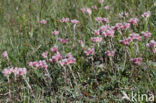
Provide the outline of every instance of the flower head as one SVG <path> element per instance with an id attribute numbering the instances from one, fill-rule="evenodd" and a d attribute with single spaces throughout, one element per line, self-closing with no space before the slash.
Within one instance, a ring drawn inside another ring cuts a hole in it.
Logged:
<path id="1" fill-rule="evenodd" d="M 115 52 L 113 51 L 107 51 L 104 53 L 108 56 L 112 56 L 110 57 L 114 56 Z"/>
<path id="2" fill-rule="evenodd" d="M 151 37 L 151 33 L 147 31 L 145 32 L 141 32 L 142 36 L 143 34 L 144 39 L 146 39 L 150 37 Z"/>
<path id="3" fill-rule="evenodd" d="M 74 24 L 79 24 L 81 22 L 75 19 L 74 19 L 70 21 Z"/>
<path id="4" fill-rule="evenodd" d="M 91 15 L 92 14 L 92 10 L 89 8 L 81 8 L 81 11 L 85 14 Z"/>
<path id="5" fill-rule="evenodd" d="M 65 18 L 63 17 L 60 21 L 60 22 L 65 23 L 69 21 L 69 18 Z"/>
<path id="6" fill-rule="evenodd" d="M 88 56 L 91 55 L 93 55 L 95 54 L 95 52 L 94 48 L 87 48 L 89 49 L 83 52 Z"/>
<path id="7" fill-rule="evenodd" d="M 42 56 L 43 58 L 47 58 L 48 52 L 48 51 L 44 52 L 43 51 Z"/>
<path id="8" fill-rule="evenodd" d="M 102 38 L 100 37 L 91 37 L 91 41 L 96 43 L 100 43 L 102 40 Z"/>
<path id="9" fill-rule="evenodd" d="M 40 21 L 41 24 L 46 24 L 47 22 L 47 21 L 43 19 L 43 20 Z"/>
<path id="10" fill-rule="evenodd" d="M 139 22 L 139 19 L 137 18 L 130 18 L 129 23 L 135 25 Z"/>
<path id="11" fill-rule="evenodd" d="M 91 7 L 93 8 L 91 9 L 97 10 L 97 6 L 95 5 Z"/>
<path id="12" fill-rule="evenodd" d="M 49 51 L 53 52 L 57 52 L 58 51 L 58 47 L 56 46 L 53 47 L 49 49 L 51 50 Z"/>
<path id="13" fill-rule="evenodd" d="M 131 57 L 130 62 L 137 65 L 141 65 L 142 59 L 143 58 L 140 57 L 136 58 L 132 58 Z"/>
<path id="14" fill-rule="evenodd" d="M 7 51 L 4 51 L 2 54 L 2 58 L 4 58 L 8 59 L 8 55 Z"/>
<path id="15" fill-rule="evenodd" d="M 139 34 L 135 33 L 131 33 L 130 36 L 132 40 L 141 40 L 141 36 Z"/>
<path id="16" fill-rule="evenodd" d="M 145 18 L 147 18 L 151 16 L 151 12 L 149 11 L 146 12 L 141 15 L 141 16 Z"/>
<path id="17" fill-rule="evenodd" d="M 104 7 L 104 9 L 109 10 L 110 9 L 110 5 L 109 7 L 108 5 Z"/>
<path id="18" fill-rule="evenodd" d="M 56 31 L 56 30 L 50 33 L 53 35 L 58 35 L 59 33 L 59 31 Z"/>
<path id="19" fill-rule="evenodd" d="M 58 38 L 58 41 L 64 44 L 68 43 L 69 39 L 66 39 Z"/>

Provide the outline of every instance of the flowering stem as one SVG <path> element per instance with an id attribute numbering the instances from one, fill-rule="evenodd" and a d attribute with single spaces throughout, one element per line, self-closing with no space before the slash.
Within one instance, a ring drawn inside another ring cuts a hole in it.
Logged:
<path id="1" fill-rule="evenodd" d="M 11 99 L 11 95 L 10 84 L 9 85 L 10 81 L 9 76 L 7 76 L 9 87 L 9 96 Z"/>
<path id="2" fill-rule="evenodd" d="M 75 23 L 73 27 L 74 33 L 74 41 L 77 41 L 76 40 L 76 25 Z M 74 43 L 75 43 L 76 42 L 74 42 Z"/>
<path id="3" fill-rule="evenodd" d="M 45 69 L 50 80 L 52 83 L 52 79 L 48 70 L 49 69 Z"/>
<path id="4" fill-rule="evenodd" d="M 27 85 L 31 92 L 33 97 L 34 97 L 34 95 L 31 87 L 29 83 L 26 78 L 26 76 L 23 76 L 24 79 Z"/>
<path id="5" fill-rule="evenodd" d="M 69 68 L 71 72 L 74 79 L 74 81 L 76 85 L 78 87 L 78 91 L 80 95 L 80 89 L 76 80 L 76 78 L 72 69 L 70 65 L 68 65 Z"/>
<path id="6" fill-rule="evenodd" d="M 64 76 L 66 84 L 69 85 L 67 78 L 67 71 L 65 67 L 63 65 L 65 76 L 65 78 Z M 73 87 L 71 81 L 70 79 L 70 87 Z"/>

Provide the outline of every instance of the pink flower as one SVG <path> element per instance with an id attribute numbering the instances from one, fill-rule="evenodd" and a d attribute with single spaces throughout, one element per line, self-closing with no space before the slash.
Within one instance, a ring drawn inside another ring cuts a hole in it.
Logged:
<path id="1" fill-rule="evenodd" d="M 60 61 L 59 62 L 60 65 L 62 66 L 66 65 L 75 64 L 76 63 L 76 59 L 73 57 L 71 53 L 69 53 L 65 56 L 67 57 L 65 58 Z"/>
<path id="2" fill-rule="evenodd" d="M 109 23 L 109 19 L 108 18 L 96 17 L 95 20 L 100 23 L 102 22 L 107 23 Z"/>
<path id="3" fill-rule="evenodd" d="M 126 22 L 122 23 L 116 23 L 115 27 L 112 29 L 117 30 L 121 30 L 119 29 L 123 30 L 126 30 L 130 28 L 130 23 L 124 23 Z"/>
<path id="4" fill-rule="evenodd" d="M 132 58 L 131 57 L 130 62 L 137 65 L 140 65 L 142 61 L 142 58 L 140 57 L 136 58 Z"/>
<path id="5" fill-rule="evenodd" d="M 81 11 L 85 14 L 91 15 L 92 14 L 92 10 L 89 8 L 81 8 Z"/>
<path id="6" fill-rule="evenodd" d="M 32 67 L 33 67 L 39 63 L 36 61 L 34 62 L 29 62 L 29 66 Z"/>
<path id="7" fill-rule="evenodd" d="M 44 52 L 43 51 L 42 56 L 43 58 L 47 58 L 48 52 L 48 51 Z"/>
<path id="8" fill-rule="evenodd" d="M 59 33 L 59 31 L 56 31 L 56 30 L 50 33 L 53 35 L 58 35 Z"/>
<path id="9" fill-rule="evenodd" d="M 43 68 L 41 69 L 47 69 L 48 67 L 48 66 L 45 60 L 39 60 L 41 61 L 29 62 L 29 66 L 31 67 L 35 67 L 35 68 L 39 69 Z"/>
<path id="10" fill-rule="evenodd" d="M 8 55 L 7 51 L 4 51 L 2 54 L 2 58 L 4 58 L 8 59 Z"/>
<path id="11" fill-rule="evenodd" d="M 69 40 L 67 39 L 58 38 L 58 41 L 64 44 L 68 43 Z"/>
<path id="12" fill-rule="evenodd" d="M 109 23 L 109 19 L 108 18 L 104 18 L 103 17 L 102 22 L 107 23 Z"/>
<path id="13" fill-rule="evenodd" d="M 151 37 L 151 33 L 147 31 L 145 32 L 141 32 L 141 33 L 146 40 L 148 38 Z"/>
<path id="14" fill-rule="evenodd" d="M 16 72 L 17 75 L 25 75 L 27 72 L 26 68 L 18 68 L 18 70 Z"/>
<path id="15" fill-rule="evenodd" d="M 12 73 L 14 73 L 14 75 L 16 75 L 20 76 L 21 74 L 21 76 L 26 74 L 27 71 L 26 68 L 22 68 L 14 67 L 16 68 L 10 67 L 12 68 L 5 68 L 2 73 L 3 73 L 4 76 L 8 76 Z"/>
<path id="16" fill-rule="evenodd" d="M 65 57 L 68 58 L 73 58 L 72 54 L 71 53 L 67 53 Z"/>
<path id="17" fill-rule="evenodd" d="M 156 47 L 156 42 L 153 40 L 151 40 L 150 43 L 148 43 L 147 47 Z"/>
<path id="18" fill-rule="evenodd" d="M 87 48 L 89 49 L 83 52 L 88 56 L 91 55 L 93 55 L 95 54 L 95 52 L 94 48 Z"/>
<path id="19" fill-rule="evenodd" d="M 96 35 L 100 35 L 100 31 L 98 30 L 94 30 L 94 34 Z"/>
<path id="20" fill-rule="evenodd" d="M 75 19 L 74 19 L 70 21 L 74 24 L 79 24 L 81 22 Z"/>
<path id="21" fill-rule="evenodd" d="M 99 0 L 97 1 L 101 4 L 103 4 L 104 0 Z"/>
<path id="22" fill-rule="evenodd" d="M 40 21 L 41 24 L 46 24 L 47 22 L 47 21 L 43 19 L 43 20 Z"/>
<path id="23" fill-rule="evenodd" d="M 91 41 L 96 43 L 100 43 L 102 40 L 102 38 L 100 37 L 91 37 Z"/>
<path id="24" fill-rule="evenodd" d="M 69 21 L 69 18 L 65 18 L 63 17 L 60 22 L 65 23 Z"/>
<path id="25" fill-rule="evenodd" d="M 120 43 L 126 46 L 130 46 L 128 45 L 134 40 L 130 37 L 127 38 L 123 40 L 120 40 Z"/>
<path id="26" fill-rule="evenodd" d="M 53 52 L 57 52 L 58 51 L 58 47 L 56 46 L 53 47 L 49 49 L 51 50 L 49 51 Z"/>
<path id="27" fill-rule="evenodd" d="M 123 25 L 122 23 L 116 23 L 116 26 L 115 24 L 114 30 L 118 30 L 122 29 Z"/>
<path id="28" fill-rule="evenodd" d="M 108 56 L 112 56 L 110 57 L 114 56 L 115 52 L 113 51 L 107 51 L 104 53 Z"/>
<path id="29" fill-rule="evenodd" d="M 110 9 L 110 5 L 109 7 L 108 5 L 104 7 L 104 9 L 109 10 Z"/>
<path id="30" fill-rule="evenodd" d="M 9 70 L 11 69 L 5 68 L 2 72 L 4 76 L 9 76 L 12 72 Z"/>
<path id="31" fill-rule="evenodd" d="M 150 41 L 150 42 L 145 45 L 149 48 L 150 48 L 153 53 L 156 53 L 156 42 L 153 40 Z"/>
<path id="32" fill-rule="evenodd" d="M 130 18 L 129 23 L 134 24 L 132 25 L 136 25 L 139 21 L 139 19 L 137 18 Z"/>
<path id="33" fill-rule="evenodd" d="M 130 23 L 123 23 L 121 28 L 124 30 L 126 30 L 130 28 Z"/>
<path id="34" fill-rule="evenodd" d="M 101 17 L 96 17 L 95 20 L 100 23 L 102 22 L 103 18 Z"/>
<path id="35" fill-rule="evenodd" d="M 51 56 L 53 57 L 48 60 L 52 63 L 56 62 L 61 59 L 62 59 L 62 57 L 60 53 L 58 51 L 57 54 L 53 56 Z"/>
<path id="36" fill-rule="evenodd" d="M 91 7 L 93 8 L 91 9 L 97 10 L 97 6 L 95 5 Z"/>
<path id="37" fill-rule="evenodd" d="M 102 33 L 104 37 L 110 36 L 108 37 L 114 37 L 114 35 L 115 31 L 112 29 L 107 29 L 106 31 Z"/>
<path id="38" fill-rule="evenodd" d="M 149 11 L 146 12 L 141 15 L 141 16 L 145 18 L 147 18 L 151 16 L 151 12 Z"/>
<path id="39" fill-rule="evenodd" d="M 110 29 L 110 26 L 108 25 L 102 25 L 99 29 L 99 30 L 101 33 L 106 31 L 106 30 Z"/>
<path id="40" fill-rule="evenodd" d="M 141 36 L 139 34 L 135 33 L 131 33 L 130 36 L 132 40 L 141 40 Z"/>

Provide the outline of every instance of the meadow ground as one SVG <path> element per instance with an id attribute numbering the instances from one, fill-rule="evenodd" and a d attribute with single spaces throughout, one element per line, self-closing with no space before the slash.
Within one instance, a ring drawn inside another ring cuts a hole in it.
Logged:
<path id="1" fill-rule="evenodd" d="M 134 102 L 143 103 L 156 101 L 155 94 L 156 96 L 156 16 L 156 0 L 0 0 L 0 51 L 1 55 L 0 60 L 0 103 L 85 103 L 129 103 Z M 126 93 L 130 100 L 122 99 L 122 98 Z M 131 96 L 132 92 L 136 95 L 135 97 Z M 142 94 L 147 94 L 143 98 Z"/>

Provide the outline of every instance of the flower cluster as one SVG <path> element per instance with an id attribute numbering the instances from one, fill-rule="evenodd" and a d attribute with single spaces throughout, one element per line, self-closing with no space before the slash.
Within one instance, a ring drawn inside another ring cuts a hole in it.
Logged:
<path id="1" fill-rule="evenodd" d="M 146 18 L 150 17 L 151 13 L 152 12 L 148 11 L 144 13 L 141 15 L 141 16 L 145 18 Z"/>
<path id="2" fill-rule="evenodd" d="M 58 62 L 58 60 L 62 59 L 62 58 L 61 54 L 57 51 L 57 53 L 48 60 L 52 63 L 57 62 Z"/>
<path id="3" fill-rule="evenodd" d="M 130 36 L 131 39 L 134 40 L 141 40 L 141 36 L 139 34 L 135 33 L 131 33 Z"/>
<path id="4" fill-rule="evenodd" d="M 43 58 L 47 58 L 48 52 L 48 51 L 44 52 L 43 51 L 42 56 Z"/>
<path id="5" fill-rule="evenodd" d="M 114 31 L 113 27 L 111 27 L 108 25 L 102 25 L 99 29 L 98 31 L 105 37 L 109 36 L 110 37 L 114 37 L 115 29 Z"/>
<path id="6" fill-rule="evenodd" d="M 126 46 L 130 46 L 128 45 L 134 40 L 141 40 L 141 36 L 139 34 L 135 33 L 131 33 L 129 37 L 123 40 L 120 40 L 120 43 Z"/>
<path id="7" fill-rule="evenodd" d="M 71 64 L 73 64 L 77 61 L 76 60 L 72 55 L 73 54 L 69 53 L 67 54 L 66 54 L 65 58 L 60 61 L 59 62 L 60 65 L 63 66 Z"/>
<path id="8" fill-rule="evenodd" d="M 142 61 L 142 58 L 140 57 L 136 58 L 132 58 L 131 57 L 130 62 L 137 65 L 140 65 Z"/>
<path id="9" fill-rule="evenodd" d="M 69 18 L 64 18 L 64 17 L 59 21 L 63 23 L 69 22 Z"/>
<path id="10" fill-rule="evenodd" d="M 92 10 L 89 8 L 81 8 L 80 10 L 85 14 L 91 15 L 92 14 Z"/>
<path id="11" fill-rule="evenodd" d="M 101 42 L 102 40 L 102 38 L 100 37 L 91 37 L 91 41 L 97 43 Z"/>
<path id="12" fill-rule="evenodd" d="M 141 32 L 142 36 L 143 34 L 144 39 L 146 39 L 150 37 L 151 37 L 151 33 L 147 31 L 145 32 Z"/>
<path id="13" fill-rule="evenodd" d="M 5 58 L 8 59 L 8 55 L 7 51 L 4 51 L 1 56 L 3 57 L 1 58 Z"/>
<path id="14" fill-rule="evenodd" d="M 47 21 L 43 19 L 43 20 L 40 21 L 41 24 L 46 24 L 47 22 Z"/>
<path id="15" fill-rule="evenodd" d="M 75 24 L 79 24 L 81 22 L 78 20 L 74 19 L 70 21 L 72 22 L 71 23 Z"/>
<path id="16" fill-rule="evenodd" d="M 105 53 L 106 55 L 111 57 L 114 56 L 115 52 L 113 51 L 106 51 Z"/>
<path id="17" fill-rule="evenodd" d="M 49 49 L 51 50 L 49 51 L 53 52 L 57 52 L 58 51 L 58 47 L 56 46 L 53 47 Z"/>
<path id="18" fill-rule="evenodd" d="M 22 68 L 16 67 L 15 68 L 11 67 L 12 68 L 5 68 L 2 72 L 4 76 L 8 76 L 12 73 L 16 76 L 21 76 L 26 74 L 27 73 L 27 69 L 26 68 Z"/>
<path id="19" fill-rule="evenodd" d="M 126 46 L 130 46 L 128 45 L 133 41 L 131 37 L 129 37 L 123 40 L 120 40 L 120 43 Z"/>
<path id="20" fill-rule="evenodd" d="M 105 23 L 109 23 L 109 19 L 108 18 L 96 17 L 95 20 L 100 23 L 104 22 Z"/>
<path id="21" fill-rule="evenodd" d="M 130 23 L 124 23 L 126 22 L 122 23 L 116 23 L 115 27 L 114 25 L 114 30 L 126 30 L 130 28 Z"/>
<path id="22" fill-rule="evenodd" d="M 91 7 L 92 9 L 97 10 L 97 6 L 95 5 Z"/>
<path id="23" fill-rule="evenodd" d="M 58 41 L 64 44 L 68 43 L 69 40 L 67 39 L 58 38 Z"/>
<path id="24" fill-rule="evenodd" d="M 47 69 L 48 67 L 48 66 L 45 60 L 41 60 L 39 61 L 29 62 L 29 66 L 33 68 L 34 67 L 38 69 Z"/>
<path id="25" fill-rule="evenodd" d="M 156 42 L 153 40 L 150 41 L 150 42 L 145 45 L 149 48 L 150 48 L 153 53 L 156 53 Z"/>
<path id="26" fill-rule="evenodd" d="M 87 48 L 89 49 L 84 51 L 84 52 L 87 56 L 92 55 L 96 54 L 95 53 L 95 52 L 94 48 Z"/>
<path id="27" fill-rule="evenodd" d="M 59 33 L 59 31 L 56 31 L 56 30 L 50 33 L 53 35 L 58 35 Z"/>
<path id="28" fill-rule="evenodd" d="M 133 25 L 136 25 L 139 21 L 139 19 L 137 18 L 130 18 L 129 23 Z"/>

